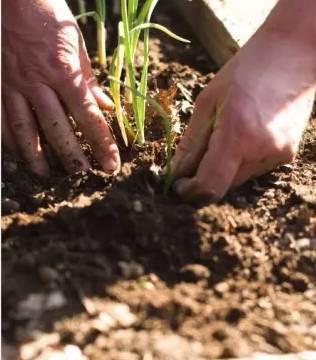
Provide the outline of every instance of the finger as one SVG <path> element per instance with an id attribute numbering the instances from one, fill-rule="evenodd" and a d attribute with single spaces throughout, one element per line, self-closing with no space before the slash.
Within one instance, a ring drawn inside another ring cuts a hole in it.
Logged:
<path id="1" fill-rule="evenodd" d="M 58 89 L 60 95 L 71 112 L 92 148 L 95 157 L 105 172 L 112 173 L 119 170 L 120 166 L 120 160 L 118 148 L 114 141 L 107 123 L 101 111 L 98 106 L 94 97 L 81 73 L 74 78 L 73 78 L 67 87 L 63 86 Z"/>
<path id="2" fill-rule="evenodd" d="M 250 179 L 250 178 L 260 176 L 271 171 L 276 168 L 280 165 L 289 162 L 284 159 L 279 158 L 273 157 L 268 157 L 260 161 L 245 163 L 242 164 L 239 169 L 232 184 L 232 189 L 240 186 Z"/>
<path id="3" fill-rule="evenodd" d="M 223 130 L 221 128 L 213 132 L 210 140 L 208 149 L 201 161 L 195 176 L 190 178 L 183 178 L 175 182 L 174 187 L 176 192 L 184 199 L 189 201 L 200 197 L 207 198 L 214 201 L 218 201 L 223 197 L 230 187 L 240 166 L 241 160 L 241 156 L 238 150 L 238 145 L 233 137 L 229 140 Z"/>
<path id="4" fill-rule="evenodd" d="M 41 126 L 48 142 L 52 147 L 61 161 L 65 169 L 70 173 L 88 169 L 90 165 L 82 150 L 80 145 L 66 116 L 59 99 L 54 91 L 46 85 L 42 84 L 37 86 L 34 96 L 32 96 L 32 102 L 39 120 Z"/>
<path id="5" fill-rule="evenodd" d="M 171 164 L 175 179 L 176 178 L 191 176 L 195 172 L 201 159 L 207 148 L 209 137 L 211 133 L 214 120 L 216 113 L 216 106 L 209 89 L 207 87 L 199 96 L 196 102 L 195 109 L 186 131 L 177 148 Z"/>
<path id="6" fill-rule="evenodd" d="M 97 83 L 95 82 L 97 81 L 91 81 L 89 86 L 92 93 L 97 102 L 97 103 L 101 109 L 106 110 L 113 111 L 114 109 L 114 104 L 112 100 L 105 94 L 99 86 L 98 84 L 93 85 L 93 82 Z"/>
<path id="7" fill-rule="evenodd" d="M 40 143 L 38 131 L 35 119 L 29 104 L 21 94 L 13 90 L 5 89 L 4 99 L 7 112 L 10 117 L 9 121 L 11 130 L 17 146 L 21 155 L 29 165 L 32 171 L 41 175 L 49 175 L 49 168 L 42 149 Z"/>
<path id="8" fill-rule="evenodd" d="M 13 136 L 12 132 L 8 123 L 8 120 L 6 116 L 6 112 L 3 104 L 2 103 L 1 112 L 1 127 L 2 139 L 5 146 L 15 155 L 19 154 L 18 153 L 17 147 L 15 142 Z"/>
<path id="9" fill-rule="evenodd" d="M 95 77 L 92 72 L 91 67 L 91 63 L 86 50 L 83 40 L 82 40 L 80 48 L 80 64 L 82 71 L 84 77 L 88 85 L 100 108 L 104 110 L 114 110 L 114 105 L 112 101 L 102 90 L 99 86 Z"/>

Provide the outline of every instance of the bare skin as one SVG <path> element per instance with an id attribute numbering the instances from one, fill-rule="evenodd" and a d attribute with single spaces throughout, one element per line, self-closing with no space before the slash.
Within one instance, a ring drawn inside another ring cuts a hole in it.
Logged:
<path id="1" fill-rule="evenodd" d="M 198 198 L 209 198 L 216 201 L 222 198 L 229 189 L 240 185 L 250 178 L 267 172 L 281 164 L 290 162 L 296 155 L 302 135 L 310 115 L 316 88 L 316 2 L 312 0 L 280 0 L 264 24 L 242 49 L 230 60 L 198 97 L 193 116 L 172 160 L 172 165 L 176 180 L 173 188 L 184 200 L 192 200 Z M 213 132 L 210 123 L 211 119 L 216 117 L 216 123 Z"/>
<path id="2" fill-rule="evenodd" d="M 108 110 L 113 108 L 112 102 L 101 90 L 92 74 L 89 60 L 81 33 L 71 12 L 64 0 L 4 0 L 2 4 L 3 18 L 3 58 L 2 129 L 4 143 L 14 152 L 19 154 L 26 160 L 33 171 L 46 176 L 50 172 L 39 141 L 38 123 L 42 129 L 48 141 L 62 162 L 66 170 L 70 172 L 87 169 L 90 165 L 74 135 L 65 111 L 70 112 L 92 148 L 96 159 L 107 173 L 111 173 L 119 169 L 120 165 L 119 151 L 113 139 L 106 121 L 100 109 Z"/>

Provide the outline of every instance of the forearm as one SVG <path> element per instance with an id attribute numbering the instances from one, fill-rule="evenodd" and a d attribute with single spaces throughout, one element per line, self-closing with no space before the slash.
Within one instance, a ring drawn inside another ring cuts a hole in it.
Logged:
<path id="1" fill-rule="evenodd" d="M 263 26 L 264 31 L 273 32 L 281 34 L 288 37 L 290 40 L 301 42 L 303 46 L 308 46 L 315 49 L 315 56 L 316 54 L 316 0 L 279 0 L 279 2 L 268 17 Z"/>

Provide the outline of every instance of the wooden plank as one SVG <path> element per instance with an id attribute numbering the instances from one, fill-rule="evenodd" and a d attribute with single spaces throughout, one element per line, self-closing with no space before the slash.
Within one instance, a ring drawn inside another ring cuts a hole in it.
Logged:
<path id="1" fill-rule="evenodd" d="M 216 63 L 221 66 L 234 55 L 239 48 L 247 42 L 247 41 L 260 26 L 277 2 L 279 0 L 181 0 L 173 0 L 179 12 L 189 24 L 207 52 Z"/>

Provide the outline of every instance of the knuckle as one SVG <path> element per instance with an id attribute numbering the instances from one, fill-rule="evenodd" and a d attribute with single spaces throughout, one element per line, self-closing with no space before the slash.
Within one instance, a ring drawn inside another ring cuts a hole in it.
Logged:
<path id="1" fill-rule="evenodd" d="M 76 80 L 81 74 L 80 69 L 80 67 L 76 64 L 77 62 L 74 58 L 66 55 L 59 55 L 57 61 L 56 68 L 55 66 L 56 72 L 56 76 L 55 74 L 56 82 L 59 84 L 64 85 L 66 81 L 66 83 L 72 82 Z"/>

